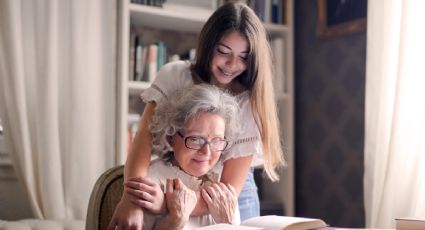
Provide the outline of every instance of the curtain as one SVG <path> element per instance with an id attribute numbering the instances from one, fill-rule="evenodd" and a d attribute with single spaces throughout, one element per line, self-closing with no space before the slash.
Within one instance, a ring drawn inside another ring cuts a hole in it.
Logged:
<path id="1" fill-rule="evenodd" d="M 365 199 L 366 227 L 375 228 L 395 228 L 395 218 L 410 216 L 425 216 L 425 67 L 424 63 L 425 45 L 425 28 L 423 24 L 425 20 L 425 1 L 419 0 L 370 0 L 368 4 L 366 86 L 365 131 L 365 164 L 364 187 Z"/>
<path id="2" fill-rule="evenodd" d="M 115 121 L 116 25 L 116 0 L 0 0 L 0 110 L 4 125 L 7 144 L 18 176 L 27 191 L 35 217 L 49 219 L 85 219 L 88 202 L 92 187 L 100 174 L 114 164 Z"/>

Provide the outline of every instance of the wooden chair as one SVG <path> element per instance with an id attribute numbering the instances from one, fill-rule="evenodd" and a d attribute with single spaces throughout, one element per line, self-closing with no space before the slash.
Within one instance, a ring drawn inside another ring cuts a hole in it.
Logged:
<path id="1" fill-rule="evenodd" d="M 86 230 L 103 230 L 107 229 L 110 220 L 114 212 L 116 206 L 120 200 L 123 192 L 123 186 L 124 178 L 123 173 L 124 165 L 119 165 L 121 166 L 116 166 L 108 170 L 101 175 L 96 182 L 91 194 L 88 207 L 86 223 Z"/>

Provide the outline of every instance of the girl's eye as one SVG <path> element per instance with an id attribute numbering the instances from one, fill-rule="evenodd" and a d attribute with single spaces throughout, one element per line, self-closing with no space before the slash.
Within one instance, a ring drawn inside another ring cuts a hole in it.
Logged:
<path id="1" fill-rule="evenodd" d="M 229 54 L 229 52 L 218 49 L 217 48 L 217 52 L 221 54 L 225 55 Z"/>
<path id="2" fill-rule="evenodd" d="M 240 56 L 241 59 L 245 61 L 248 59 L 248 56 Z"/>

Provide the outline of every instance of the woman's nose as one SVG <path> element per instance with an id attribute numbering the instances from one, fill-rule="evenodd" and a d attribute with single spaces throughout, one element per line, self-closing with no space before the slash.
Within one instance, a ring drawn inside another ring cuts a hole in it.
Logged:
<path id="1" fill-rule="evenodd" d="M 210 154 L 211 152 L 211 147 L 209 143 L 205 143 L 200 150 L 201 153 L 206 154 Z"/>

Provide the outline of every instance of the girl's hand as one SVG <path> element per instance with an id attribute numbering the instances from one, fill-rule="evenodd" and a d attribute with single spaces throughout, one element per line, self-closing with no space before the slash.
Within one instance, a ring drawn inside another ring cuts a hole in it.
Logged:
<path id="1" fill-rule="evenodd" d="M 165 214 L 167 210 L 166 205 L 164 201 L 164 193 L 159 184 L 150 179 L 146 177 L 137 177 L 129 179 L 124 183 L 125 187 L 125 192 L 130 195 L 130 201 L 134 204 L 147 210 L 155 214 Z"/>
<path id="2" fill-rule="evenodd" d="M 208 208 L 216 223 L 233 223 L 235 215 L 235 210 L 237 202 L 237 197 L 235 189 L 229 184 L 227 186 L 223 183 L 213 183 L 202 188 L 201 194 L 208 207 Z"/>
<path id="3" fill-rule="evenodd" d="M 125 229 L 142 229 L 143 223 L 143 210 L 131 203 L 128 195 L 124 193 L 120 201 L 117 205 L 108 227 L 108 230 Z"/>

